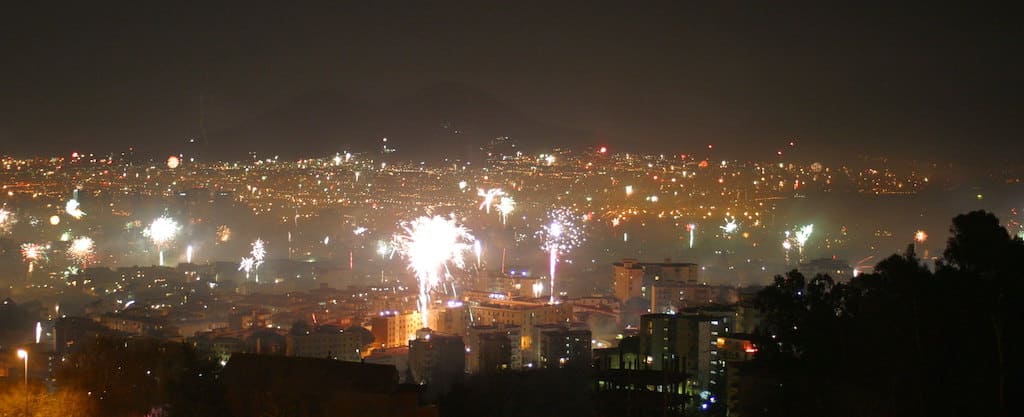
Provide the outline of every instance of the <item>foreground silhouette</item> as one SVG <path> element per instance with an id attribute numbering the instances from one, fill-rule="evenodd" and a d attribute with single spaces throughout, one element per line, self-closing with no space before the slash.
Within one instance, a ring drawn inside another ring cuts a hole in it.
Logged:
<path id="1" fill-rule="evenodd" d="M 1010 236 L 993 215 L 979 210 L 953 218 L 952 235 L 943 256 L 932 272 L 918 260 L 911 244 L 902 256 L 894 255 L 878 264 L 873 274 L 863 274 L 845 283 L 835 283 L 830 277 L 820 275 L 808 280 L 796 270 L 780 277 L 758 294 L 757 302 L 765 317 L 759 332 L 764 341 L 761 353 L 748 372 L 774 384 L 762 387 L 772 393 L 758 402 L 744 404 L 740 415 L 919 416 L 949 415 L 992 416 L 1015 415 L 1007 393 L 1020 391 L 1021 362 L 1019 356 L 1009 353 L 1019 351 L 1023 313 L 1021 299 L 1024 276 L 1024 243 Z"/>

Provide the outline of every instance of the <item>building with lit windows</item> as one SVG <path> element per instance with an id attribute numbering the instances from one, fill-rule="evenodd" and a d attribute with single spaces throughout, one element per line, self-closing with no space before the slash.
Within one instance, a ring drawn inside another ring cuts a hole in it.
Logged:
<path id="1" fill-rule="evenodd" d="M 626 259 L 613 264 L 614 274 L 614 296 L 623 302 L 629 299 L 638 297 L 647 299 L 651 297 L 652 287 L 656 285 L 667 286 L 676 283 L 683 283 L 687 285 L 698 285 L 700 267 L 694 263 L 684 263 L 672 262 L 668 259 L 661 263 L 639 262 L 635 259 Z"/>
<path id="2" fill-rule="evenodd" d="M 493 299 L 469 303 L 473 325 L 495 325 L 518 326 L 521 330 L 520 348 L 525 352 L 533 346 L 534 326 L 550 324 L 568 323 L 572 317 L 573 310 L 571 305 L 567 303 L 551 304 L 546 302 Z M 524 359 L 524 363 L 530 362 Z"/>
<path id="3" fill-rule="evenodd" d="M 648 369 L 687 373 L 690 377 L 687 384 L 688 392 L 709 397 L 719 390 L 718 386 L 724 378 L 725 361 L 720 359 L 717 347 L 718 337 L 724 334 L 724 320 L 719 317 L 700 315 L 670 314 L 649 314 L 641 317 L 640 338 L 641 342 L 640 353 Z"/>
<path id="4" fill-rule="evenodd" d="M 614 294 L 616 298 L 623 302 L 632 298 L 642 297 L 642 291 L 644 271 L 641 265 L 634 259 L 625 259 L 621 262 L 617 262 L 613 264 L 614 274 Z"/>
<path id="5" fill-rule="evenodd" d="M 558 324 L 539 325 L 534 327 L 534 344 L 531 350 L 531 363 L 540 368 L 578 368 L 583 369 L 591 367 L 593 360 L 591 331 L 580 323 L 570 325 Z"/>
<path id="6" fill-rule="evenodd" d="M 422 321 L 418 312 L 412 312 L 402 313 L 395 311 L 381 313 L 371 319 L 371 331 L 375 338 L 374 343 L 374 348 L 394 348 L 407 346 L 410 339 L 415 338 L 415 333 L 421 326 Z"/>

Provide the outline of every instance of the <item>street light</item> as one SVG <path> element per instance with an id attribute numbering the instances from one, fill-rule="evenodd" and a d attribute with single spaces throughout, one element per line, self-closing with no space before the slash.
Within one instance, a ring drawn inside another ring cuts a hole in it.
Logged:
<path id="1" fill-rule="evenodd" d="M 17 349 L 17 358 L 24 360 L 24 383 L 27 390 L 28 384 L 28 352 L 24 349 Z"/>

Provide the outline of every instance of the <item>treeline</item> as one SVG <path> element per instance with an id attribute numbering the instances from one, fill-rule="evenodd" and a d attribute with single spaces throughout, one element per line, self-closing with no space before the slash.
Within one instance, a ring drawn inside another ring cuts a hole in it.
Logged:
<path id="1" fill-rule="evenodd" d="M 954 217 L 947 248 L 933 270 L 924 266 L 911 245 L 903 255 L 894 255 L 878 264 L 872 274 L 863 274 L 842 284 L 822 275 L 808 279 L 796 271 L 775 278 L 774 283 L 759 292 L 756 303 L 764 315 L 759 335 L 764 339 L 757 359 L 747 366 L 747 374 L 764 383 L 755 400 L 743 404 L 740 415 L 791 416 L 997 416 L 1018 415 L 1021 389 L 1021 335 L 1024 304 L 1021 296 L 1024 279 L 1024 242 L 1011 236 L 994 215 L 979 211 Z"/>
<path id="2" fill-rule="evenodd" d="M 227 416 L 221 387 L 217 379 L 218 364 L 197 354 L 192 346 L 177 342 L 166 342 L 150 339 L 127 339 L 110 337 L 94 339 L 64 360 L 55 373 L 56 391 L 50 392 L 35 380 L 26 388 L 19 379 L 14 383 L 0 387 L 0 416 L 55 417 L 59 416 L 84 417 L 149 416 L 154 417 L 187 416 Z"/>

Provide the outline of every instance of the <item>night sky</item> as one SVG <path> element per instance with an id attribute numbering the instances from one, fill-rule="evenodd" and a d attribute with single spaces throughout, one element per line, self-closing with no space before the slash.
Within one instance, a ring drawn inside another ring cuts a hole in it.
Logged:
<path id="1" fill-rule="evenodd" d="M 713 142 L 724 156 L 768 158 L 794 138 L 804 156 L 865 154 L 975 161 L 1007 161 L 1022 152 L 1022 28 L 1018 13 L 972 2 L 950 7 L 940 2 L 895 5 L 890 2 L 491 2 L 329 2 L 304 4 L 241 2 L 151 2 L 113 3 L 100 1 L 8 6 L 0 19 L 3 63 L 0 67 L 0 154 L 47 155 L 80 150 L 114 150 L 128 146 L 172 151 L 184 138 L 198 135 L 201 95 L 209 140 L 258 118 L 274 117 L 274 110 L 328 90 L 375 107 L 385 120 L 389 106 L 434 85 L 456 85 L 490 97 L 536 121 L 588 133 L 580 145 L 602 142 L 618 148 L 672 153 L 698 150 Z M 347 137 L 347 143 L 373 142 L 388 129 L 375 127 L 372 135 Z"/>

